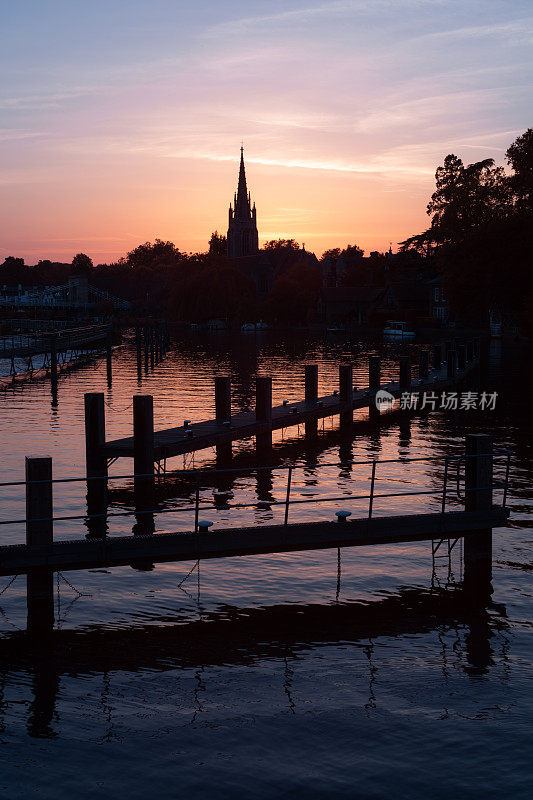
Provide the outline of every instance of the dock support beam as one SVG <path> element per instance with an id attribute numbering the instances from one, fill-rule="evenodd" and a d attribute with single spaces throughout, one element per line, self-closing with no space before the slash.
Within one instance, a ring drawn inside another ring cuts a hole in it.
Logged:
<path id="1" fill-rule="evenodd" d="M 411 362 L 409 356 L 402 356 L 400 359 L 400 376 L 399 380 L 400 384 L 400 389 L 407 390 L 411 388 Z"/>
<path id="2" fill-rule="evenodd" d="M 457 350 L 457 368 L 459 372 L 463 372 L 466 367 L 466 349 L 465 345 L 458 345 Z"/>
<path id="3" fill-rule="evenodd" d="M 108 387 L 111 387 L 112 381 L 112 335 L 110 330 L 106 337 L 106 369 L 107 383 Z"/>
<path id="4" fill-rule="evenodd" d="M 231 378 L 228 376 L 215 376 L 215 414 L 216 420 L 221 426 L 225 423 L 231 423 Z M 231 460 L 232 454 L 232 441 L 216 445 L 216 453 L 217 463 L 224 464 Z"/>
<path id="5" fill-rule="evenodd" d="M 58 377 L 58 371 L 57 348 L 57 334 L 51 334 L 50 343 L 50 357 L 51 379 L 53 384 L 57 383 Z"/>
<path id="6" fill-rule="evenodd" d="M 272 445 L 272 378 L 265 376 L 257 376 L 256 383 L 256 421 L 262 423 L 266 423 L 264 431 L 256 434 L 256 449 L 258 454 L 270 452 Z"/>
<path id="7" fill-rule="evenodd" d="M 424 380 L 428 378 L 429 372 L 429 351 L 425 349 L 419 351 L 419 379 Z"/>
<path id="8" fill-rule="evenodd" d="M 137 365 L 137 374 L 139 380 L 142 376 L 142 357 L 141 334 L 141 330 L 139 325 L 136 325 L 135 332 L 136 353 Z"/>
<path id="9" fill-rule="evenodd" d="M 381 381 L 381 360 L 379 356 L 371 356 L 369 359 L 369 387 L 370 391 L 369 408 L 369 417 L 370 421 L 375 422 L 379 421 L 380 415 L 380 410 L 376 407 L 375 397 L 376 393 L 379 389 Z"/>
<path id="10" fill-rule="evenodd" d="M 84 397 L 85 428 L 86 471 L 87 479 L 87 504 L 89 537 L 104 537 L 108 528 L 105 517 L 107 507 L 107 460 L 105 452 L 105 410 L 103 393 L 87 393 Z M 93 519 L 90 518 L 94 515 L 99 515 Z"/>
<path id="11" fill-rule="evenodd" d="M 457 354 L 454 350 L 449 350 L 447 357 L 447 379 L 454 379 L 456 376 Z"/>
<path id="12" fill-rule="evenodd" d="M 489 510 L 492 505 L 493 451 L 492 437 L 485 434 L 468 434 L 466 438 L 465 463 L 465 511 L 480 511 Z M 492 564 L 492 528 L 487 530 L 465 535 L 464 540 L 464 589 L 481 600 L 486 599 L 491 594 Z"/>
<path id="13" fill-rule="evenodd" d="M 340 414 L 340 424 L 341 428 L 347 428 L 352 426 L 353 422 L 353 369 L 352 365 L 341 365 L 339 368 L 339 391 L 340 401 L 346 404 L 346 408 Z"/>
<path id="14" fill-rule="evenodd" d="M 25 466 L 26 486 L 26 545 L 46 549 L 53 541 L 52 461 L 50 457 L 26 458 Z M 44 566 L 29 571 L 27 575 L 27 630 L 36 634 L 44 634 L 53 630 L 54 618 L 53 572 Z"/>
<path id="15" fill-rule="evenodd" d="M 433 369 L 438 372 L 440 372 L 442 365 L 442 348 L 440 344 L 435 344 L 433 347 Z"/>
<path id="16" fill-rule="evenodd" d="M 154 528 L 153 514 L 154 502 L 154 434 L 153 397 L 149 395 L 133 395 L 133 428 L 134 450 L 134 491 L 138 525 L 137 532 L 145 534 L 153 532 Z"/>
<path id="17" fill-rule="evenodd" d="M 307 406 L 315 407 L 318 397 L 318 365 L 305 365 L 305 401 Z M 316 419 L 305 422 L 305 437 L 317 437 L 318 423 Z"/>

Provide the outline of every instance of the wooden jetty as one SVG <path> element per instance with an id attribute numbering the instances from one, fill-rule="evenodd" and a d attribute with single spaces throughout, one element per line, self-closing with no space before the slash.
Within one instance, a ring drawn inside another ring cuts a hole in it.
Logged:
<path id="1" fill-rule="evenodd" d="M 375 494 L 375 476 L 377 461 L 372 462 L 372 479 L 370 495 L 345 497 L 345 503 L 354 503 L 354 518 L 345 510 L 336 512 L 337 521 L 322 518 L 314 522 L 289 524 L 291 465 L 288 469 L 288 480 L 284 524 L 209 530 L 213 523 L 199 519 L 199 496 L 197 491 L 194 528 L 184 532 L 53 541 L 52 458 L 26 458 L 26 543 L 0 547 L 0 575 L 27 574 L 28 629 L 37 632 L 51 631 L 54 620 L 53 571 L 192 560 L 358 546 L 390 545 L 429 540 L 439 543 L 447 541 L 451 549 L 460 537 L 464 539 L 464 587 L 472 596 L 485 599 L 489 593 L 492 569 L 492 528 L 506 525 L 508 512 L 505 506 L 509 474 L 509 453 L 504 485 L 495 485 L 493 479 L 494 452 L 491 437 L 483 434 L 471 434 L 466 437 L 464 455 L 459 457 L 465 464 L 464 511 L 446 511 L 446 500 L 449 490 L 448 463 L 453 457 L 446 457 L 442 490 L 407 492 L 411 495 L 442 494 L 441 512 L 372 517 L 374 498 L 400 496 L 406 493 Z M 493 488 L 504 488 L 502 506 L 493 506 Z M 368 499 L 368 511 L 361 515 L 356 515 L 362 499 Z M 107 483 L 99 478 L 93 484 Z M 135 477 L 146 479 L 146 474 Z"/>
<path id="2" fill-rule="evenodd" d="M 229 376 L 215 377 L 215 418 L 193 424 L 189 423 L 163 430 L 154 430 L 152 395 L 133 396 L 133 436 L 107 441 L 105 437 L 105 414 L 103 393 L 86 395 L 85 414 L 88 472 L 89 476 L 106 474 L 107 465 L 119 458 L 134 458 L 134 473 L 146 474 L 153 469 L 153 464 L 177 456 L 216 446 L 218 460 L 224 461 L 230 457 L 232 442 L 256 436 L 257 452 L 264 453 L 272 447 L 272 432 L 304 424 L 306 436 L 316 436 L 318 420 L 339 415 L 341 428 L 352 427 L 354 410 L 368 408 L 371 421 L 379 421 L 380 411 L 376 404 L 377 392 L 385 392 L 397 399 L 407 392 L 439 393 L 457 387 L 478 364 L 479 342 L 469 342 L 454 349 L 448 347 L 445 362 L 442 345 L 435 345 L 432 350 L 433 364 L 430 371 L 429 351 L 425 349 L 419 352 L 418 380 L 411 379 L 411 362 L 409 357 L 401 357 L 399 367 L 399 379 L 382 384 L 380 357 L 370 357 L 368 387 L 353 387 L 353 369 L 351 365 L 341 365 L 339 369 L 339 389 L 318 398 L 318 365 L 308 365 L 305 369 L 305 398 L 292 402 L 285 401 L 282 405 L 272 407 L 272 377 L 257 376 L 255 411 L 231 415 L 231 386 Z"/>

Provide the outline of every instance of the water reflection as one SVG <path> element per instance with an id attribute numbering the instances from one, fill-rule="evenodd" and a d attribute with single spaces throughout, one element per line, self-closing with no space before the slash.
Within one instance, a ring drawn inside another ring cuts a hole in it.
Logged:
<path id="1" fill-rule="evenodd" d="M 464 665 L 465 673 L 474 678 L 487 674 L 496 662 L 505 660 L 507 624 L 504 605 L 472 608 L 461 590 L 423 590 L 405 587 L 394 594 L 369 603 L 351 602 L 326 605 L 280 605 L 263 608 L 242 608 L 223 606 L 215 611 L 203 611 L 198 621 L 172 620 L 166 617 L 151 624 L 120 630 L 55 631 L 46 644 L 40 644 L 25 634 L 14 634 L 0 641 L 1 678 L 0 685 L 0 729 L 9 727 L 11 707 L 7 697 L 12 675 L 27 675 L 31 698 L 27 714 L 27 732 L 32 737 L 53 737 L 61 734 L 62 708 L 59 700 L 62 679 L 80 676 L 102 686 L 100 696 L 107 721 L 107 736 L 111 736 L 113 725 L 113 705 L 109 700 L 109 674 L 118 672 L 149 673 L 173 669 L 193 670 L 195 678 L 193 693 L 193 721 L 203 709 L 204 699 L 210 693 L 204 674 L 207 668 L 249 666 L 269 660 L 279 663 L 288 711 L 296 713 L 298 705 L 294 699 L 296 690 L 303 704 L 309 702 L 298 686 L 298 675 L 292 667 L 310 651 L 320 652 L 321 648 L 361 646 L 367 660 L 367 673 L 358 679 L 367 681 L 365 712 L 370 713 L 381 702 L 375 647 L 383 637 L 394 639 L 399 647 L 405 636 L 405 646 L 413 637 L 436 633 L 440 639 L 446 634 L 456 632 L 452 655 L 442 646 L 440 652 L 443 676 L 449 673 L 448 658 Z M 142 702 L 131 697 L 130 702 Z"/>

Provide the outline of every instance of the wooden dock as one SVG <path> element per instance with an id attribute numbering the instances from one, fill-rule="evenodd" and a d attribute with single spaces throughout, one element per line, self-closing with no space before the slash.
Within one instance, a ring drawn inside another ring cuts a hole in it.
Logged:
<path id="1" fill-rule="evenodd" d="M 54 572 L 131 565 L 145 568 L 161 562 L 173 562 L 360 546 L 392 545 L 431 540 L 438 543 L 432 547 L 433 555 L 442 542 L 448 541 L 449 553 L 459 538 L 463 538 L 464 577 L 465 589 L 484 598 L 489 593 L 492 570 L 492 527 L 506 526 L 508 517 L 506 503 L 509 475 L 509 452 L 504 485 L 495 484 L 493 478 L 494 451 L 491 438 L 483 434 L 469 434 L 466 438 L 464 455 L 444 457 L 443 489 L 381 494 L 375 494 L 376 461 L 363 463 L 373 465 L 370 495 L 343 496 L 343 503 L 353 504 L 353 519 L 351 508 L 336 511 L 334 522 L 332 509 L 317 511 L 318 521 L 288 523 L 292 466 L 286 467 L 288 476 L 284 524 L 266 525 L 210 530 L 211 522 L 199 519 L 199 495 L 197 483 L 196 502 L 190 509 L 195 519 L 194 528 L 185 532 L 132 534 L 128 536 L 89 535 L 86 539 L 54 541 L 54 518 L 53 501 L 52 459 L 47 457 L 26 459 L 26 542 L 18 545 L 0 546 L 0 575 L 27 574 L 28 628 L 39 632 L 51 631 L 54 620 Z M 374 498 L 401 497 L 405 495 L 441 495 L 441 512 L 372 517 Z M 464 462 L 464 510 L 446 511 L 446 500 L 449 492 L 448 463 L 450 459 Z M 100 476 L 96 479 L 87 478 L 67 480 L 85 480 L 99 491 L 108 481 Z M 152 517 L 157 510 L 145 507 L 132 512 L 137 518 Z M 493 488 L 504 489 L 501 507 L 493 505 Z M 91 502 L 88 494 L 88 514 L 62 519 L 84 519 L 91 514 Z M 361 512 L 361 499 L 369 501 L 367 512 Z M 299 500 L 295 503 L 317 503 L 316 499 Z M 135 476 L 146 481 L 146 475 Z"/>
<path id="2" fill-rule="evenodd" d="M 316 435 L 318 420 L 339 415 L 341 429 L 353 425 L 353 411 L 368 408 L 371 420 L 378 421 L 380 414 L 375 401 L 377 392 L 385 391 L 397 399 L 409 392 L 441 393 L 457 387 L 478 364 L 479 346 L 472 341 L 455 349 L 447 347 L 445 353 L 440 345 L 433 346 L 433 368 L 429 370 L 429 350 L 420 350 L 419 379 L 412 381 L 410 358 L 400 358 L 399 379 L 383 384 L 380 379 L 381 366 L 379 357 L 371 357 L 369 363 L 369 385 L 361 388 L 353 386 L 353 370 L 350 364 L 339 367 L 339 389 L 323 397 L 318 397 L 318 369 L 316 365 L 306 366 L 304 399 L 272 407 L 272 377 L 257 376 L 256 410 L 231 415 L 231 393 L 230 378 L 222 376 L 215 378 L 215 418 L 193 424 L 189 423 L 163 430 L 153 430 L 153 397 L 134 395 L 134 435 L 106 442 L 103 394 L 86 395 L 86 428 L 90 449 L 87 460 L 111 462 L 119 458 L 135 458 L 135 473 L 145 474 L 151 470 L 151 464 L 173 457 L 213 447 L 222 458 L 231 456 L 231 442 L 256 437 L 257 450 L 264 453 L 272 446 L 272 432 L 304 424 L 306 436 Z M 104 466 L 100 462 L 100 475 Z"/>

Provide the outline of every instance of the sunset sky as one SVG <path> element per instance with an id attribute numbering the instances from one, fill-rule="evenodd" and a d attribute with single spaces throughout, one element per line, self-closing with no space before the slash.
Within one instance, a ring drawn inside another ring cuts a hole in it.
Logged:
<path id="1" fill-rule="evenodd" d="M 257 206 L 260 240 L 291 236 L 319 255 L 326 248 L 355 242 L 366 250 L 385 249 L 428 225 L 424 207 L 433 189 L 435 168 L 450 151 L 470 162 L 491 156 L 503 164 L 506 147 L 532 123 L 533 0 L 272 0 L 267 1 L 175 0 L 0 0 L 2 40 L 0 51 L 0 196 L 0 262 L 6 255 L 22 255 L 30 265 L 42 258 L 69 261 L 81 250 L 98 262 L 114 260 L 144 240 L 171 239 L 184 251 L 205 250 L 212 230 L 227 231 L 227 208 L 236 187 L 240 143 L 244 142 L 248 184 Z"/>

